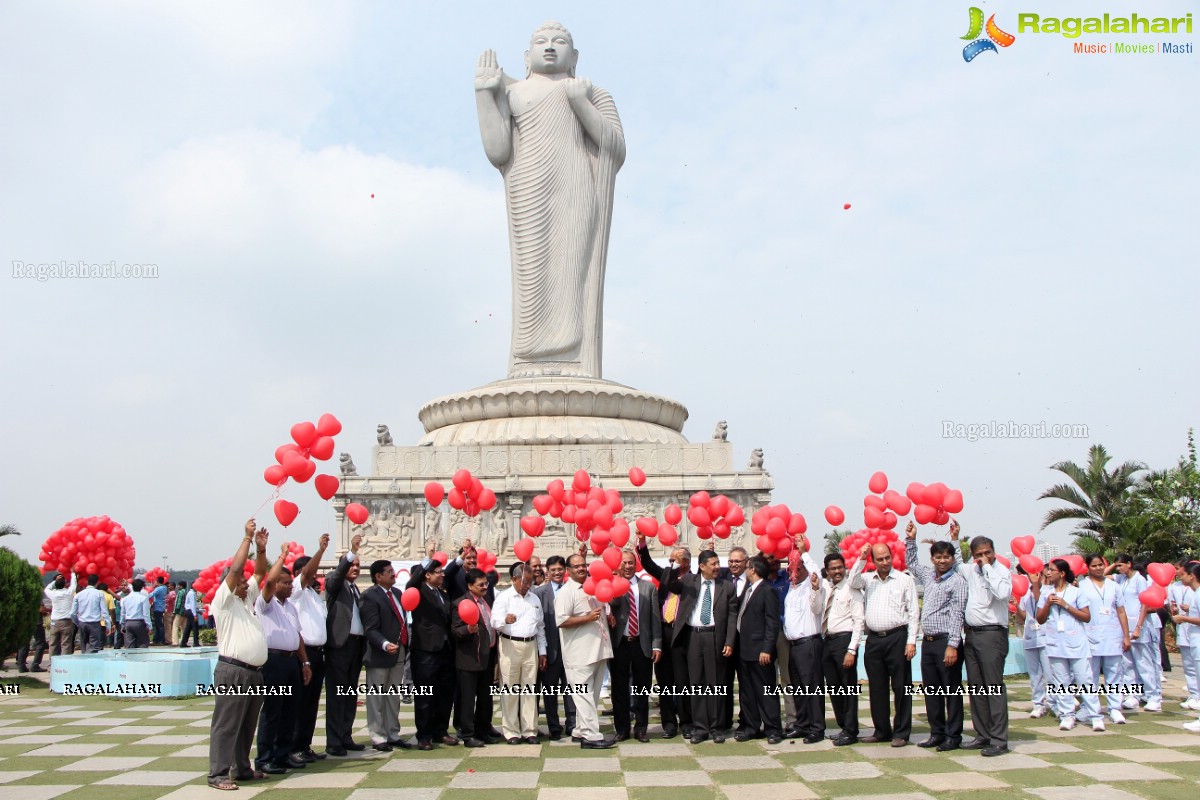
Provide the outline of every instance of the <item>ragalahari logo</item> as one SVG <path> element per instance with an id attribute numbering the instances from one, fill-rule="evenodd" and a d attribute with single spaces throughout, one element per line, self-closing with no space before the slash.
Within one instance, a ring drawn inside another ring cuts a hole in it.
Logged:
<path id="1" fill-rule="evenodd" d="M 961 38 L 965 40 L 973 40 L 962 49 L 965 62 L 969 62 L 985 51 L 998 52 L 997 45 L 1001 47 L 1008 47 L 1014 43 L 1016 37 L 998 28 L 994 14 L 988 18 L 985 25 L 983 11 L 976 7 L 969 8 L 970 24 L 968 32 Z M 986 38 L 980 38 L 980 34 L 986 31 Z"/>

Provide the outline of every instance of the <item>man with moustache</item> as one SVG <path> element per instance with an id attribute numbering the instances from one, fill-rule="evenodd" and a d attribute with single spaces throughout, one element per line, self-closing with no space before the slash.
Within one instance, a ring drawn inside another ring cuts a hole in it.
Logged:
<path id="1" fill-rule="evenodd" d="M 359 605 L 360 593 L 356 584 L 360 569 L 358 551 L 363 537 L 359 534 L 352 538 L 350 548 L 325 580 L 325 598 L 328 611 L 326 653 L 328 669 L 326 677 L 326 754 L 334 756 L 346 756 L 348 751 L 363 751 L 366 745 L 353 742 L 352 731 L 357 710 L 357 689 L 365 651 L 365 638 Z"/>
<path id="2" fill-rule="evenodd" d="M 631 677 L 634 691 L 632 735 L 645 744 L 648 740 L 649 693 L 651 687 L 653 666 L 662 656 L 662 640 L 661 620 L 655 587 L 648 581 L 638 580 L 636 556 L 632 549 L 624 549 L 618 574 L 630 582 L 629 592 L 611 602 L 611 610 L 616 622 L 610 631 L 613 648 L 613 657 L 610 663 L 612 701 L 617 742 L 630 739 L 630 691 Z"/>
<path id="3" fill-rule="evenodd" d="M 568 568 L 571 579 L 555 598 L 555 614 L 561 640 L 564 667 L 568 683 L 572 686 L 586 686 L 586 691 L 575 696 L 577 725 L 572 738 L 579 738 L 582 749 L 607 749 L 616 745 L 615 740 L 606 738 L 600 733 L 597 704 L 603 669 L 612 652 L 603 605 L 583 592 L 582 585 L 587 576 L 586 559 L 581 553 L 574 553 L 568 560 Z"/>
<path id="4" fill-rule="evenodd" d="M 403 683 L 405 652 L 409 644 L 409 632 L 404 612 L 400 605 L 400 592 L 395 587 L 396 577 L 391 561 L 377 560 L 370 565 L 372 586 L 362 593 L 360 608 L 367 645 L 364 661 L 368 693 L 366 700 L 369 733 L 375 750 L 385 753 L 396 748 L 408 749 L 412 746 L 401 738 L 398 717 L 400 706 L 399 685 Z"/>
<path id="5" fill-rule="evenodd" d="M 418 749 L 429 752 L 434 744 L 456 746 L 462 742 L 448 733 L 456 685 L 455 654 L 451 636 L 452 605 L 443 587 L 445 570 L 438 561 L 428 557 L 412 571 L 407 588 L 419 588 L 420 602 L 412 612 L 411 648 L 414 685 L 426 688 L 416 696 L 414 705 Z"/>
<path id="6" fill-rule="evenodd" d="M 699 556 L 700 574 L 684 575 L 670 583 L 670 590 L 681 594 L 679 613 L 674 625 L 672 646 L 686 648 L 689 680 L 693 687 L 706 687 L 713 693 L 697 695 L 692 703 L 693 729 L 692 744 L 699 744 L 710 738 L 718 745 L 725 741 L 724 731 L 718 727 L 723 703 L 717 689 L 724 689 L 724 661 L 732 654 L 736 622 L 736 603 L 732 600 L 732 585 L 718 580 L 719 561 L 715 551 L 705 550 Z"/>
<path id="7" fill-rule="evenodd" d="M 867 635 L 865 665 L 869 683 L 869 697 L 871 713 L 875 729 L 872 735 L 861 740 L 866 743 L 891 742 L 891 747 L 903 747 L 909 743 L 912 721 L 912 698 L 909 693 L 912 685 L 911 659 L 915 656 L 915 642 L 919 624 L 919 608 L 914 580 L 910 575 L 893 570 L 891 552 L 886 544 L 863 545 L 850 576 L 851 585 L 862 590 L 865 598 L 864 616 Z M 867 575 L 863 574 L 868 556 L 872 557 L 877 570 Z M 888 695 L 889 681 L 895 705 L 895 718 L 891 718 Z"/>
<path id="8" fill-rule="evenodd" d="M 305 684 L 300 699 L 294 736 L 292 758 L 311 763 L 325 758 L 325 754 L 316 754 L 311 748 L 321 696 L 326 677 L 325 646 L 328 640 L 328 610 L 318 591 L 317 572 L 330 540 L 328 533 L 320 537 L 316 555 L 297 557 L 292 566 L 300 586 L 299 590 L 294 590 L 291 602 L 296 608 L 306 652 L 312 670 L 312 680 Z"/>
<path id="9" fill-rule="evenodd" d="M 542 693 L 550 741 L 557 741 L 561 739 L 564 726 L 559 722 L 558 707 L 558 691 L 567 686 L 554 607 L 555 598 L 563 587 L 566 576 L 566 560 L 561 556 L 554 555 L 546 560 L 547 581 L 531 591 L 541 605 L 546 643 L 546 665 L 539 671 L 538 678 Z M 576 719 L 576 710 L 571 694 L 564 694 L 565 726 L 568 733 L 574 730 Z"/>
<path id="10" fill-rule="evenodd" d="M 719 575 L 720 579 L 728 582 L 733 586 L 735 602 L 739 603 L 750 581 L 747 567 L 749 558 L 748 552 L 742 546 L 735 546 L 730 549 L 727 559 L 729 566 L 721 568 Z M 740 661 L 735 633 L 734 653 L 726 662 L 725 670 L 726 680 L 726 695 L 723 701 L 722 715 L 720 724 L 721 730 L 730 731 L 733 727 L 734 691 L 734 677 L 740 674 Z M 745 728 L 745 715 L 739 712 L 738 729 Z"/>
<path id="11" fill-rule="evenodd" d="M 801 738 L 806 745 L 824 741 L 825 722 L 823 692 L 822 651 L 822 620 L 825 603 L 824 589 L 815 565 L 805 552 L 785 597 L 784 608 L 784 632 L 789 644 L 789 668 L 791 684 L 796 690 L 792 702 L 796 716 L 796 724 L 786 732 L 789 738 Z"/>
<path id="12" fill-rule="evenodd" d="M 824 637 L 822 649 L 823 669 L 826 685 L 831 693 L 831 701 L 839 731 L 832 739 L 834 746 L 847 746 L 859 742 L 857 655 L 863 629 L 863 599 L 861 590 L 852 586 L 848 580 L 844 561 L 839 553 L 827 554 L 824 561 L 827 580 L 825 585 L 826 597 L 822 626 Z"/>
<path id="13" fill-rule="evenodd" d="M 662 654 L 656 666 L 656 679 L 661 688 L 677 692 L 690 685 L 688 673 L 688 653 L 685 645 L 676 648 L 673 642 L 675 625 L 679 616 L 681 593 L 671 588 L 672 583 L 690 574 L 691 551 L 685 547 L 676 547 L 671 552 L 668 570 L 661 569 L 650 555 L 646 537 L 638 535 L 637 555 L 644 571 L 659 582 L 656 601 L 659 606 L 664 634 L 662 638 Z M 660 711 L 664 739 L 671 739 L 678 735 L 681 727 L 685 738 L 691 739 L 694 731 L 692 707 L 688 697 L 681 694 L 663 693 L 660 697 Z"/>

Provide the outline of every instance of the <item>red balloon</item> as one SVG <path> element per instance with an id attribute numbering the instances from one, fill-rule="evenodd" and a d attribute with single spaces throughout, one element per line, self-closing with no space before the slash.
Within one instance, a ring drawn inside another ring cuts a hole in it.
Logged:
<path id="1" fill-rule="evenodd" d="M 710 526 L 705 526 L 701 527 L 697 527 L 696 532 L 698 537 L 703 540 L 708 540 L 712 538 L 714 534 L 713 528 Z"/>
<path id="2" fill-rule="evenodd" d="M 1014 537 L 1010 542 L 1010 549 L 1014 555 L 1020 557 L 1031 553 L 1036 543 L 1035 537 L 1028 535 L 1024 536 Z"/>
<path id="3" fill-rule="evenodd" d="M 288 527 L 295 520 L 299 510 L 296 504 L 283 499 L 278 499 L 274 505 L 274 512 L 277 519 L 283 527 Z"/>
<path id="4" fill-rule="evenodd" d="M 342 431 L 342 426 L 339 420 L 333 414 L 327 413 L 321 416 L 316 425 L 316 433 L 321 436 L 332 437 L 337 435 Z"/>
<path id="5" fill-rule="evenodd" d="M 463 493 L 467 493 L 471 486 L 472 476 L 469 470 L 465 469 L 460 469 L 454 475 L 452 479 L 453 486 Z"/>
<path id="6" fill-rule="evenodd" d="M 1176 571 L 1174 565 L 1167 563 L 1159 563 L 1155 562 L 1147 565 L 1147 572 L 1152 581 L 1159 586 L 1166 587 L 1170 585 L 1175 578 Z"/>
<path id="7" fill-rule="evenodd" d="M 1147 609 L 1154 610 L 1162 608 L 1166 600 L 1166 591 L 1164 587 L 1158 583 L 1154 583 L 1149 587 L 1138 595 L 1139 600 Z"/>
<path id="8" fill-rule="evenodd" d="M 995 557 L 996 561 L 1000 563 L 1007 569 L 1011 569 L 1011 562 L 1006 558 L 1002 556 L 996 555 Z"/>
<path id="9" fill-rule="evenodd" d="M 534 496 L 532 503 L 534 510 L 541 515 L 545 515 L 549 513 L 553 507 L 554 499 L 548 494 Z"/>
<path id="10" fill-rule="evenodd" d="M 297 451 L 293 450 L 284 453 L 283 458 L 281 463 L 283 468 L 289 476 L 295 478 L 305 472 L 310 461 Z"/>
<path id="11" fill-rule="evenodd" d="M 528 516 L 522 518 L 520 524 L 522 529 L 528 536 L 537 537 L 541 535 L 545 528 L 545 519 L 539 516 Z M 528 560 L 527 558 L 520 560 Z"/>
<path id="12" fill-rule="evenodd" d="M 845 517 L 844 512 L 836 506 L 830 505 L 825 510 L 825 518 L 828 524 L 835 526 L 841 525 L 844 521 Z"/>
<path id="13" fill-rule="evenodd" d="M 622 554 L 619 548 L 609 547 L 602 552 L 601 557 L 606 565 L 615 571 L 619 568 L 622 560 Z"/>
<path id="14" fill-rule="evenodd" d="M 478 500 L 484 488 L 482 483 L 477 477 L 472 477 L 470 485 L 466 491 L 467 497 L 474 500 Z"/>
<path id="15" fill-rule="evenodd" d="M 484 487 L 480 493 L 478 500 L 479 508 L 483 511 L 488 511 L 494 508 L 497 502 L 497 498 L 493 490 Z"/>
<path id="16" fill-rule="evenodd" d="M 619 548 L 623 548 L 628 543 L 630 536 L 630 530 L 626 524 L 618 525 L 615 522 L 610 532 L 612 544 Z M 620 519 L 616 522 L 622 522 Z"/>
<path id="17" fill-rule="evenodd" d="M 443 501 L 445 494 L 445 489 L 441 484 L 431 481 L 424 486 L 424 495 L 429 505 L 436 508 Z"/>
<path id="18" fill-rule="evenodd" d="M 787 525 L 783 520 L 776 518 L 772 518 L 767 522 L 766 529 L 766 535 L 772 539 L 780 539 L 787 535 Z"/>
<path id="19" fill-rule="evenodd" d="M 718 521 L 713 527 L 713 532 L 716 537 L 720 539 L 725 539 L 729 537 L 731 533 L 731 527 L 724 521 Z"/>
<path id="20" fill-rule="evenodd" d="M 960 490 L 948 490 L 945 494 L 942 500 L 942 508 L 947 512 L 951 514 L 956 514 L 962 512 L 964 505 L 963 496 Z"/>
<path id="21" fill-rule="evenodd" d="M 574 475 L 572 483 L 572 488 L 577 492 L 586 492 L 590 487 L 590 475 L 586 470 L 580 469 Z"/>
<path id="22" fill-rule="evenodd" d="M 700 491 L 693 494 L 689 499 L 689 505 L 691 508 L 702 507 L 706 509 L 711 501 L 711 497 L 707 491 Z"/>
<path id="23" fill-rule="evenodd" d="M 756 545 L 761 552 L 767 555 L 773 555 L 775 551 L 775 544 L 776 540 L 764 535 L 759 535 L 756 540 Z"/>
<path id="24" fill-rule="evenodd" d="M 401 606 L 407 611 L 412 611 L 416 609 L 420 602 L 420 590 L 416 587 L 412 587 L 404 590 L 401 596 Z"/>
<path id="25" fill-rule="evenodd" d="M 794 513 L 790 517 L 787 523 L 787 527 L 786 531 L 790 535 L 804 534 L 807 529 L 807 524 L 805 519 L 802 514 Z"/>
<path id="26" fill-rule="evenodd" d="M 593 578 L 589 576 L 589 577 L 585 579 L 582 585 L 582 589 L 586 595 L 594 595 L 597 581 Z"/>
<path id="27" fill-rule="evenodd" d="M 620 513 L 623 509 L 623 503 L 619 492 L 614 489 L 609 489 L 604 491 L 607 505 L 614 515 Z"/>
<path id="28" fill-rule="evenodd" d="M 280 486 L 286 481 L 288 476 L 286 471 L 281 465 L 274 465 L 264 470 L 264 478 L 269 485 L 276 486 Z"/>
<path id="29" fill-rule="evenodd" d="M 882 494 L 888 487 L 888 480 L 886 474 L 881 471 L 877 471 L 869 478 L 868 486 L 871 492 L 878 494 Z"/>
<path id="30" fill-rule="evenodd" d="M 881 512 L 887 509 L 887 504 L 884 498 L 874 495 L 869 494 L 864 497 L 864 508 L 873 508 Z"/>
<path id="31" fill-rule="evenodd" d="M 678 540 L 678 534 L 674 526 L 668 523 L 662 523 L 658 529 L 658 539 L 661 544 L 666 547 L 671 547 L 675 545 Z"/>
<path id="32" fill-rule="evenodd" d="M 478 605 L 472 600 L 464 597 L 459 603 L 457 607 L 459 617 L 465 624 L 470 625 L 479 623 L 480 613 Z"/>
<path id="33" fill-rule="evenodd" d="M 448 556 L 445 552 L 441 551 L 435 551 L 432 556 L 432 559 L 437 562 L 444 567 L 448 562 Z"/>
<path id="34" fill-rule="evenodd" d="M 313 442 L 317 435 L 315 425 L 310 422 L 299 422 L 292 426 L 291 431 L 291 435 L 296 444 L 302 449 L 309 448 Z"/>
<path id="35" fill-rule="evenodd" d="M 779 505 L 767 507 L 768 518 L 779 519 L 786 523 L 791 516 L 791 512 L 786 504 L 779 504 Z"/>
<path id="36" fill-rule="evenodd" d="M 603 560 L 597 560 L 591 562 L 588 566 L 588 574 L 597 580 L 602 580 L 611 579 L 612 575 L 612 570 Z"/>
<path id="37" fill-rule="evenodd" d="M 898 522 L 896 514 L 889 510 L 883 513 L 884 520 L 880 527 L 886 530 L 890 530 L 894 529 Z"/>
<path id="38" fill-rule="evenodd" d="M 610 580 L 599 580 L 595 587 L 595 596 L 598 601 L 602 603 L 610 603 L 614 597 L 614 588 Z"/>
<path id="39" fill-rule="evenodd" d="M 672 526 L 680 524 L 682 518 L 682 509 L 677 505 L 673 503 L 666 506 L 663 512 L 665 522 Z"/>
<path id="40" fill-rule="evenodd" d="M 1028 553 L 1019 556 L 1018 563 L 1025 572 L 1031 575 L 1041 573 L 1044 568 L 1044 563 L 1038 558 Z"/>
<path id="41" fill-rule="evenodd" d="M 635 524 L 640 535 L 648 537 L 654 537 L 659 529 L 659 524 L 656 519 L 649 517 L 640 517 Z"/>
<path id="42" fill-rule="evenodd" d="M 480 507 L 477 501 L 468 498 L 465 503 L 464 512 L 468 517 L 476 517 L 480 512 Z"/>
<path id="43" fill-rule="evenodd" d="M 636 466 L 630 469 L 629 476 L 630 483 L 637 488 L 645 484 L 646 478 L 645 472 L 640 468 Z"/>
<path id="44" fill-rule="evenodd" d="M 908 485 L 905 494 L 912 503 L 917 504 L 924 504 L 923 497 L 923 493 L 925 488 L 924 484 L 917 482 L 913 482 Z"/>
<path id="45" fill-rule="evenodd" d="M 937 508 L 941 507 L 947 489 L 945 485 L 939 482 L 928 485 L 925 487 L 922 493 L 924 504 Z"/>
<path id="46" fill-rule="evenodd" d="M 334 476 L 321 474 L 315 477 L 314 486 L 319 496 L 324 500 L 328 500 L 334 496 L 340 486 L 340 479 Z"/>
<path id="47" fill-rule="evenodd" d="M 907 497 L 889 489 L 885 494 L 884 497 L 889 509 L 898 515 L 903 516 L 908 514 L 912 507 L 912 503 Z"/>
<path id="48" fill-rule="evenodd" d="M 937 509 L 923 504 L 915 505 L 914 514 L 915 519 L 918 524 L 927 524 L 933 521 L 937 514 Z"/>
<path id="49" fill-rule="evenodd" d="M 303 465 L 298 474 L 294 475 L 293 478 L 296 482 L 301 483 L 307 482 L 313 476 L 316 471 L 317 466 L 315 462 L 305 459 Z"/>
<path id="50" fill-rule="evenodd" d="M 1086 571 L 1086 566 L 1081 556 L 1075 554 L 1071 554 L 1064 557 L 1068 564 L 1072 572 L 1076 576 L 1082 576 Z"/>
<path id="51" fill-rule="evenodd" d="M 744 510 L 739 506 L 731 501 L 729 510 L 724 516 L 724 520 L 732 529 L 740 526 L 745 522 Z"/>
<path id="52" fill-rule="evenodd" d="M 731 505 L 729 498 L 723 495 L 717 495 L 711 498 L 709 505 L 710 516 L 714 518 L 725 516 Z"/>
<path id="53" fill-rule="evenodd" d="M 310 455 L 314 458 L 320 460 L 327 460 L 332 457 L 335 446 L 334 439 L 329 436 L 319 436 L 313 443 L 310 449 Z"/>
<path id="54" fill-rule="evenodd" d="M 937 525 L 944 525 L 948 523 L 950 519 L 949 514 L 944 509 L 940 509 L 936 512 L 933 522 Z"/>
<path id="55" fill-rule="evenodd" d="M 362 505 L 357 503 L 351 503 L 345 507 L 345 514 L 354 524 L 359 525 L 365 523 L 369 515 L 368 509 Z"/>
<path id="56" fill-rule="evenodd" d="M 547 486 L 547 492 L 553 499 L 561 502 L 564 500 L 565 492 L 565 486 L 563 481 L 557 479 L 550 482 Z"/>
<path id="57" fill-rule="evenodd" d="M 448 502 L 451 507 L 457 510 L 465 510 L 467 499 L 461 490 L 456 487 L 449 492 L 448 497 Z"/>
<path id="58" fill-rule="evenodd" d="M 784 536 L 783 538 L 777 539 L 775 543 L 775 555 L 781 558 L 787 555 L 792 551 L 794 544 L 793 539 Z"/>
<path id="59" fill-rule="evenodd" d="M 612 580 L 613 593 L 614 597 L 618 597 L 623 596 L 629 592 L 631 585 L 628 580 L 620 576 L 615 576 Z"/>
<path id="60" fill-rule="evenodd" d="M 884 516 L 883 512 L 873 507 L 866 507 L 864 510 L 864 520 L 867 527 L 872 529 L 881 527 L 884 521 Z"/>
<path id="61" fill-rule="evenodd" d="M 534 539 L 531 538 L 527 539 L 521 539 L 514 543 L 513 550 L 518 560 L 524 562 L 529 561 L 534 551 L 535 545 Z M 536 520 L 542 521 L 540 517 Z"/>
<path id="62" fill-rule="evenodd" d="M 694 506 L 689 509 L 688 516 L 689 521 L 698 528 L 705 527 L 711 525 L 711 520 L 709 512 L 706 507 L 698 506 Z"/>

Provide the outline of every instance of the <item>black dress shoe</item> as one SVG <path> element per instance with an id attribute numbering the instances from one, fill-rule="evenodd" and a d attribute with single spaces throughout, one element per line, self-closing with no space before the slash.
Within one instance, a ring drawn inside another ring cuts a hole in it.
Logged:
<path id="1" fill-rule="evenodd" d="M 918 743 L 917 747 L 924 748 L 931 748 L 939 746 L 945 741 L 943 737 L 930 737 Z"/>
<path id="2" fill-rule="evenodd" d="M 679 735 L 677 728 L 673 726 L 664 728 L 662 738 L 667 739 L 671 739 Z"/>
<path id="3" fill-rule="evenodd" d="M 390 740 L 386 743 L 395 749 L 408 750 L 413 749 L 413 745 L 407 741 L 400 739 Z"/>
<path id="4" fill-rule="evenodd" d="M 345 749 L 349 751 L 360 752 L 365 750 L 366 746 L 360 743 L 349 742 L 343 745 Z"/>
<path id="5" fill-rule="evenodd" d="M 315 756 L 311 757 L 304 751 L 298 751 L 291 754 L 291 758 L 300 760 L 307 764 L 310 763 L 315 763 L 316 759 Z"/>
<path id="6" fill-rule="evenodd" d="M 767 737 L 767 743 L 770 745 L 775 745 L 780 744 L 783 740 L 782 736 L 776 734 L 772 734 Z"/>
<path id="7" fill-rule="evenodd" d="M 714 733 L 712 737 L 714 744 L 722 744 L 725 742 L 726 738 L 723 733 Z"/>
<path id="8" fill-rule="evenodd" d="M 304 751 L 305 756 L 314 760 L 322 760 L 326 757 L 324 753 L 316 753 L 310 748 Z"/>
<path id="9" fill-rule="evenodd" d="M 556 733 L 552 733 L 548 736 L 550 741 L 559 741 L 562 739 L 562 735 L 561 731 Z"/>
<path id="10" fill-rule="evenodd" d="M 615 741 L 620 742 L 628 740 L 630 738 L 630 734 L 626 733 L 617 733 L 614 738 Z"/>
<path id="11" fill-rule="evenodd" d="M 961 748 L 965 750 L 981 750 L 987 748 L 989 745 L 989 740 L 976 737 L 969 742 L 962 744 Z"/>
<path id="12" fill-rule="evenodd" d="M 501 737 L 485 736 L 481 738 L 485 743 L 490 745 L 499 744 L 505 740 Z"/>
<path id="13" fill-rule="evenodd" d="M 488 731 L 488 735 L 503 738 L 503 735 L 501 731 L 493 727 Z"/>
<path id="14" fill-rule="evenodd" d="M 461 740 L 453 736 L 447 735 L 439 739 L 439 743 L 446 746 L 456 746 L 461 744 Z"/>
<path id="15" fill-rule="evenodd" d="M 682 726 L 682 733 L 685 738 L 691 738 L 695 735 L 695 731 L 694 726 Z"/>
<path id="16" fill-rule="evenodd" d="M 735 741 L 740 743 L 749 741 L 753 739 L 755 735 L 747 731 L 739 731 L 735 736 Z"/>
<path id="17" fill-rule="evenodd" d="M 982 749 L 980 754 L 985 757 L 995 757 L 1004 755 L 1011 752 L 1008 747 L 994 746 L 990 746 Z"/>
<path id="18" fill-rule="evenodd" d="M 586 740 L 581 743 L 581 749 L 610 749 L 616 745 L 616 740 L 606 738 L 596 741 Z"/>
<path id="19" fill-rule="evenodd" d="M 373 743 L 372 748 L 378 751 L 383 752 L 390 752 L 394 749 L 391 745 L 385 742 L 386 743 Z"/>
<path id="20" fill-rule="evenodd" d="M 464 742 L 464 746 L 467 748 L 480 748 L 485 746 L 484 742 L 474 737 L 468 737 Z"/>
<path id="21" fill-rule="evenodd" d="M 511 737 L 507 739 L 507 744 L 512 745 L 519 745 L 523 743 L 523 740 L 519 737 Z"/>
<path id="22" fill-rule="evenodd" d="M 837 747 L 854 745 L 861 740 L 857 737 L 843 735 L 833 740 L 833 745 Z"/>
<path id="23" fill-rule="evenodd" d="M 575 743 L 580 743 L 582 744 L 585 740 L 581 737 L 576 736 L 572 735 L 571 737 L 571 741 Z"/>
<path id="24" fill-rule="evenodd" d="M 958 741 L 950 740 L 946 740 L 936 747 L 936 752 L 947 752 L 960 749 L 960 744 Z"/>
<path id="25" fill-rule="evenodd" d="M 284 759 L 278 763 L 286 768 L 299 769 L 307 768 L 308 763 L 304 760 L 290 755 L 288 758 Z"/>
<path id="26" fill-rule="evenodd" d="M 861 742 L 870 744 L 877 743 L 891 742 L 891 735 L 885 736 L 872 735 L 861 738 Z"/>
<path id="27" fill-rule="evenodd" d="M 803 744 L 813 744 L 818 743 L 824 741 L 824 736 L 821 734 L 812 734 L 803 738 Z"/>
<path id="28" fill-rule="evenodd" d="M 891 740 L 890 746 L 894 748 L 899 748 L 907 746 L 909 743 L 908 739 L 895 738 Z"/>
<path id="29" fill-rule="evenodd" d="M 634 734 L 637 740 L 642 743 L 649 743 L 649 737 L 646 731 L 639 731 Z"/>
<path id="30" fill-rule="evenodd" d="M 702 743 L 708 739 L 708 736 L 703 734 L 695 734 L 690 739 L 690 744 L 697 745 Z"/>
<path id="31" fill-rule="evenodd" d="M 421 751 L 431 751 L 433 748 L 431 742 L 418 742 L 417 749 Z"/>
<path id="32" fill-rule="evenodd" d="M 274 764 L 263 764 L 257 768 L 260 771 L 267 774 L 284 774 L 288 771 L 285 767 Z"/>
<path id="33" fill-rule="evenodd" d="M 528 745 L 538 745 L 540 744 L 539 740 L 537 736 L 530 736 L 523 739 L 524 743 Z"/>
<path id="34" fill-rule="evenodd" d="M 347 750 L 341 747 L 327 747 L 324 755 L 336 757 L 344 757 L 348 755 Z"/>

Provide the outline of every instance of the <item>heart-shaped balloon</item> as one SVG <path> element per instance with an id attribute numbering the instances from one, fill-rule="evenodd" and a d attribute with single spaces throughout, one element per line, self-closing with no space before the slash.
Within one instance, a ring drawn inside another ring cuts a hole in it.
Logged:
<path id="1" fill-rule="evenodd" d="M 278 499 L 274 505 L 274 512 L 277 519 L 283 527 L 288 527 L 296 518 L 300 509 L 296 504 L 283 499 Z"/>
<path id="2" fill-rule="evenodd" d="M 1164 587 L 1168 587 L 1175 578 L 1176 570 L 1173 565 L 1166 563 L 1150 563 L 1147 567 L 1147 572 L 1149 576 L 1157 585 Z"/>
<path id="3" fill-rule="evenodd" d="M 369 510 L 364 506 L 357 503 L 351 503 L 346 506 L 345 511 L 346 516 L 350 519 L 353 524 L 360 525 L 365 523 L 369 516 Z"/>
<path id="4" fill-rule="evenodd" d="M 1023 556 L 1031 553 L 1036 543 L 1035 537 L 1031 535 L 1014 537 L 1010 543 L 1010 548 L 1013 554 L 1019 558 Z"/>
<path id="5" fill-rule="evenodd" d="M 319 496 L 324 500 L 328 500 L 334 496 L 340 486 L 340 479 L 334 476 L 322 474 L 317 476 L 314 481 L 315 488 Z"/>

